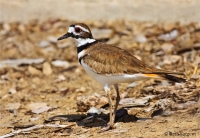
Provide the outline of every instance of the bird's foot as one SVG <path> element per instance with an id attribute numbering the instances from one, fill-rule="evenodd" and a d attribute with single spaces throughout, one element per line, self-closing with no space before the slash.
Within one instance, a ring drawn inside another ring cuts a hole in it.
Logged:
<path id="1" fill-rule="evenodd" d="M 106 127 L 102 128 L 99 132 L 99 133 L 107 131 L 115 128 L 115 124 L 114 123 L 110 124 L 112 123 L 108 123 Z"/>

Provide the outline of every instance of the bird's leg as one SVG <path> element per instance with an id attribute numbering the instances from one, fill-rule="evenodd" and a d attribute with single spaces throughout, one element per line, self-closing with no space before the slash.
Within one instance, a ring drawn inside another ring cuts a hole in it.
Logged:
<path id="1" fill-rule="evenodd" d="M 115 84 L 114 87 L 117 95 L 116 100 L 116 102 L 113 114 L 113 118 L 112 122 L 114 125 L 116 114 L 116 112 L 119 104 L 120 98 L 118 85 L 119 84 Z"/>
<path id="2" fill-rule="evenodd" d="M 112 100 L 110 94 L 110 88 L 107 84 L 105 87 L 104 85 L 104 89 L 107 95 L 109 104 L 110 112 L 110 120 L 107 127 L 102 129 L 100 132 L 106 131 L 112 128 L 113 128 L 114 123 L 113 120 L 112 107 Z"/>

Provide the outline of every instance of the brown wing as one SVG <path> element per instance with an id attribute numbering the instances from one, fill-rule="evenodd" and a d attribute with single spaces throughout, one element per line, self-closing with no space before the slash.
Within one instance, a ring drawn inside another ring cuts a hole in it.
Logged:
<path id="1" fill-rule="evenodd" d="M 90 47 L 87 49 L 89 54 L 83 57 L 84 62 L 94 69 L 94 71 L 100 74 L 132 74 L 136 73 L 153 74 L 151 73 L 158 74 L 183 74 L 181 73 L 171 72 L 169 71 L 161 70 L 154 68 L 150 67 L 141 61 L 139 60 L 128 52 L 120 48 L 102 43 L 98 43 L 91 47 Z"/>

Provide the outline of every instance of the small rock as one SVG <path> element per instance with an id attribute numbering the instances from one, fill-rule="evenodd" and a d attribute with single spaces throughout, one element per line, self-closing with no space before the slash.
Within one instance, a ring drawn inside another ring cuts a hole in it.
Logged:
<path id="1" fill-rule="evenodd" d="M 6 106 L 6 110 L 16 110 L 20 108 L 21 104 L 19 103 L 8 103 Z"/>
<path id="2" fill-rule="evenodd" d="M 53 71 L 52 70 L 51 66 L 48 62 L 44 62 L 46 63 L 43 63 L 43 74 L 47 75 L 51 75 Z"/>
<path id="3" fill-rule="evenodd" d="M 53 47 L 46 47 L 42 50 L 44 50 L 44 53 L 48 53 L 56 51 L 57 50 Z"/>
<path id="4" fill-rule="evenodd" d="M 53 107 L 47 106 L 47 103 L 32 103 L 30 104 L 29 104 L 27 108 L 32 111 L 32 112 L 37 114 L 47 111 Z"/>
<path id="5" fill-rule="evenodd" d="M 56 61 L 52 61 L 51 64 L 56 67 L 59 67 L 68 68 L 70 64 L 69 63 L 68 61 L 54 60 Z"/>
<path id="6" fill-rule="evenodd" d="M 42 40 L 39 44 L 39 46 L 43 48 L 46 47 L 50 46 L 50 42 L 48 41 L 43 40 L 43 42 Z"/>
<path id="7" fill-rule="evenodd" d="M 175 105 L 176 109 L 181 110 L 187 109 L 191 107 L 192 107 L 198 103 L 194 101 L 187 101 L 186 103 L 182 103 Z"/>
<path id="8" fill-rule="evenodd" d="M 81 87 L 77 89 L 76 88 L 76 92 L 85 92 L 86 90 L 86 88 L 82 86 L 83 87 Z"/>
<path id="9" fill-rule="evenodd" d="M 129 83 L 128 88 L 136 87 L 138 84 L 138 82 L 134 82 L 130 84 Z"/>
<path id="10" fill-rule="evenodd" d="M 48 22 L 49 23 L 45 23 L 41 26 L 41 30 L 44 31 L 51 29 L 52 25 Z"/>
<path id="11" fill-rule="evenodd" d="M 156 102 L 156 104 L 157 106 L 162 108 L 164 110 L 174 103 L 174 102 L 168 99 L 160 99 L 160 100 Z"/>
<path id="12" fill-rule="evenodd" d="M 28 72 L 33 75 L 40 75 L 42 72 L 39 70 L 31 66 L 28 66 Z"/>
<path id="13" fill-rule="evenodd" d="M 145 47 L 144 45 L 144 50 L 148 52 L 152 51 L 153 48 L 152 45 L 146 45 Z"/>
<path id="14" fill-rule="evenodd" d="M 175 39 L 179 34 L 178 30 L 174 30 L 170 32 L 165 34 L 162 34 L 159 36 L 158 37 L 159 40 L 170 41 Z"/>
<path id="15" fill-rule="evenodd" d="M 33 122 L 39 119 L 41 117 L 33 117 L 29 119 L 32 123 Z"/>
<path id="16" fill-rule="evenodd" d="M 30 110 L 37 109 L 35 108 L 40 108 L 48 105 L 46 104 L 48 103 L 30 103 L 27 108 Z"/>
<path id="17" fill-rule="evenodd" d="M 108 101 L 107 97 L 98 95 L 97 94 L 95 95 L 96 94 L 89 96 L 85 96 L 77 97 L 77 101 L 78 111 L 86 111 L 90 109 L 90 107 L 93 107 L 100 108 L 108 103 Z"/>
<path id="18" fill-rule="evenodd" d="M 120 41 L 120 39 L 118 35 L 116 35 L 110 39 L 105 43 L 109 44 L 113 44 L 111 45 L 118 44 Z"/>
<path id="19" fill-rule="evenodd" d="M 16 88 L 10 88 L 8 93 L 11 94 L 15 94 L 17 92 Z"/>
<path id="20" fill-rule="evenodd" d="M 55 43 L 57 42 L 57 38 L 54 36 L 50 36 L 46 39 L 50 42 Z"/>
<path id="21" fill-rule="evenodd" d="M 162 86 L 166 86 L 164 87 L 170 86 L 169 82 L 165 80 L 162 81 Z"/>
<path id="22" fill-rule="evenodd" d="M 11 60 L 9 59 L 0 61 L 0 68 L 3 67 L 14 67 L 24 64 L 29 64 L 27 65 L 34 64 L 39 64 L 43 62 L 44 62 L 45 59 L 43 58 L 33 59 L 29 59 L 23 58 L 25 59 L 15 59 Z"/>
<path id="23" fill-rule="evenodd" d="M 80 68 L 76 68 L 74 72 L 77 74 L 82 74 L 82 69 Z"/>
<path id="24" fill-rule="evenodd" d="M 11 26 L 7 23 L 4 23 L 3 25 L 3 29 L 7 31 L 10 31 L 11 30 Z"/>
<path id="25" fill-rule="evenodd" d="M 22 33 L 24 33 L 26 30 L 24 25 L 22 24 L 21 23 L 18 27 L 18 30 Z"/>
<path id="26" fill-rule="evenodd" d="M 170 43 L 163 43 L 161 46 L 162 50 L 166 53 L 172 53 L 172 51 L 174 47 L 174 45 Z"/>
<path id="27" fill-rule="evenodd" d="M 92 33 L 94 38 L 98 40 L 102 39 L 106 39 L 111 38 L 113 34 L 113 30 L 109 29 L 92 29 Z"/>
<path id="28" fill-rule="evenodd" d="M 75 45 L 74 41 L 73 41 L 70 39 L 66 39 L 62 44 L 60 41 L 57 43 L 57 47 L 60 48 L 65 48 L 70 46 L 74 46 Z"/>
<path id="29" fill-rule="evenodd" d="M 166 31 L 171 31 L 171 30 L 176 28 L 176 24 L 174 23 L 166 23 L 163 25 L 163 29 Z"/>
<path id="30" fill-rule="evenodd" d="M 10 96 L 7 94 L 1 97 L 3 98 L 1 99 L 4 99 Z"/>
<path id="31" fill-rule="evenodd" d="M 39 114 L 45 112 L 53 108 L 49 106 L 42 106 L 44 107 L 37 108 L 31 111 L 34 112 L 32 113 Z"/>
<path id="32" fill-rule="evenodd" d="M 120 94 L 120 97 L 121 99 L 128 98 L 128 93 L 126 92 L 124 92 Z"/>
<path id="33" fill-rule="evenodd" d="M 147 42 L 147 38 L 143 35 L 141 34 L 139 34 L 135 36 L 135 38 L 136 42 L 141 43 L 143 43 Z"/>
<path id="34" fill-rule="evenodd" d="M 100 108 L 92 107 L 86 112 L 89 114 L 99 114 L 103 113 L 102 109 Z"/>
<path id="35" fill-rule="evenodd" d="M 165 64 L 172 64 L 173 62 L 173 64 L 178 62 L 183 58 L 181 56 L 177 55 L 168 55 L 170 56 L 165 56 L 164 59 L 163 63 L 161 63 L 162 65 Z"/>
<path id="36" fill-rule="evenodd" d="M 57 79 L 56 78 L 55 82 L 59 82 L 67 80 L 65 79 L 67 78 L 63 75 L 59 75 Z"/>
<path id="37" fill-rule="evenodd" d="M 129 107 L 136 106 L 134 107 L 141 106 L 146 106 L 148 102 L 148 99 L 143 99 L 145 98 L 140 99 L 128 98 L 123 98 L 125 99 L 121 99 L 119 103 L 122 107 Z"/>
<path id="38" fill-rule="evenodd" d="M 151 86 L 144 87 L 144 90 L 147 92 L 151 92 L 155 89 L 154 88 L 151 84 Z"/>

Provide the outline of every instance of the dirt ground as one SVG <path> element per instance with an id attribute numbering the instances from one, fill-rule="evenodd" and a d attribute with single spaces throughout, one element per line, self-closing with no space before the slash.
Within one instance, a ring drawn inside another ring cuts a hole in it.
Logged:
<path id="1" fill-rule="evenodd" d="M 51 19 L 43 22 L 32 20 L 26 24 L 20 22 L 4 23 L 0 23 L 0 126 L 0 138 L 7 137 L 9 133 L 15 137 L 78 137 L 82 138 L 89 137 L 132 137 L 136 138 L 185 137 L 197 138 L 200 137 L 200 102 L 199 98 L 200 92 L 200 23 L 189 23 L 184 25 L 177 22 L 169 23 L 136 22 L 121 20 L 102 22 L 104 21 L 88 22 L 84 22 L 91 27 L 95 38 L 106 43 L 114 44 L 128 51 L 151 66 L 185 73 L 185 76 L 179 76 L 186 78 L 188 82 L 181 84 L 168 82 L 163 80 L 151 80 L 130 84 L 120 84 L 121 99 L 125 102 L 120 104 L 121 109 L 116 120 L 116 129 L 101 133 L 97 133 L 101 128 L 105 126 L 108 120 L 108 108 L 107 101 L 100 103 L 105 95 L 102 87 L 96 82 L 88 76 L 78 62 L 75 43 L 70 39 L 59 42 L 55 39 L 67 32 L 68 27 L 72 22 L 62 19 Z M 87 110 L 93 106 L 105 110 L 102 114 L 94 116 L 87 114 Z M 125 100 L 133 98 L 136 100 L 146 98 L 146 102 L 131 104 Z M 97 103 L 93 104 L 94 97 L 97 98 Z M 115 98 L 115 93 L 113 93 L 113 101 Z M 93 117 L 91 121 L 87 118 Z M 87 98 L 91 98 L 87 102 Z M 52 119 L 53 116 L 58 116 Z"/>

